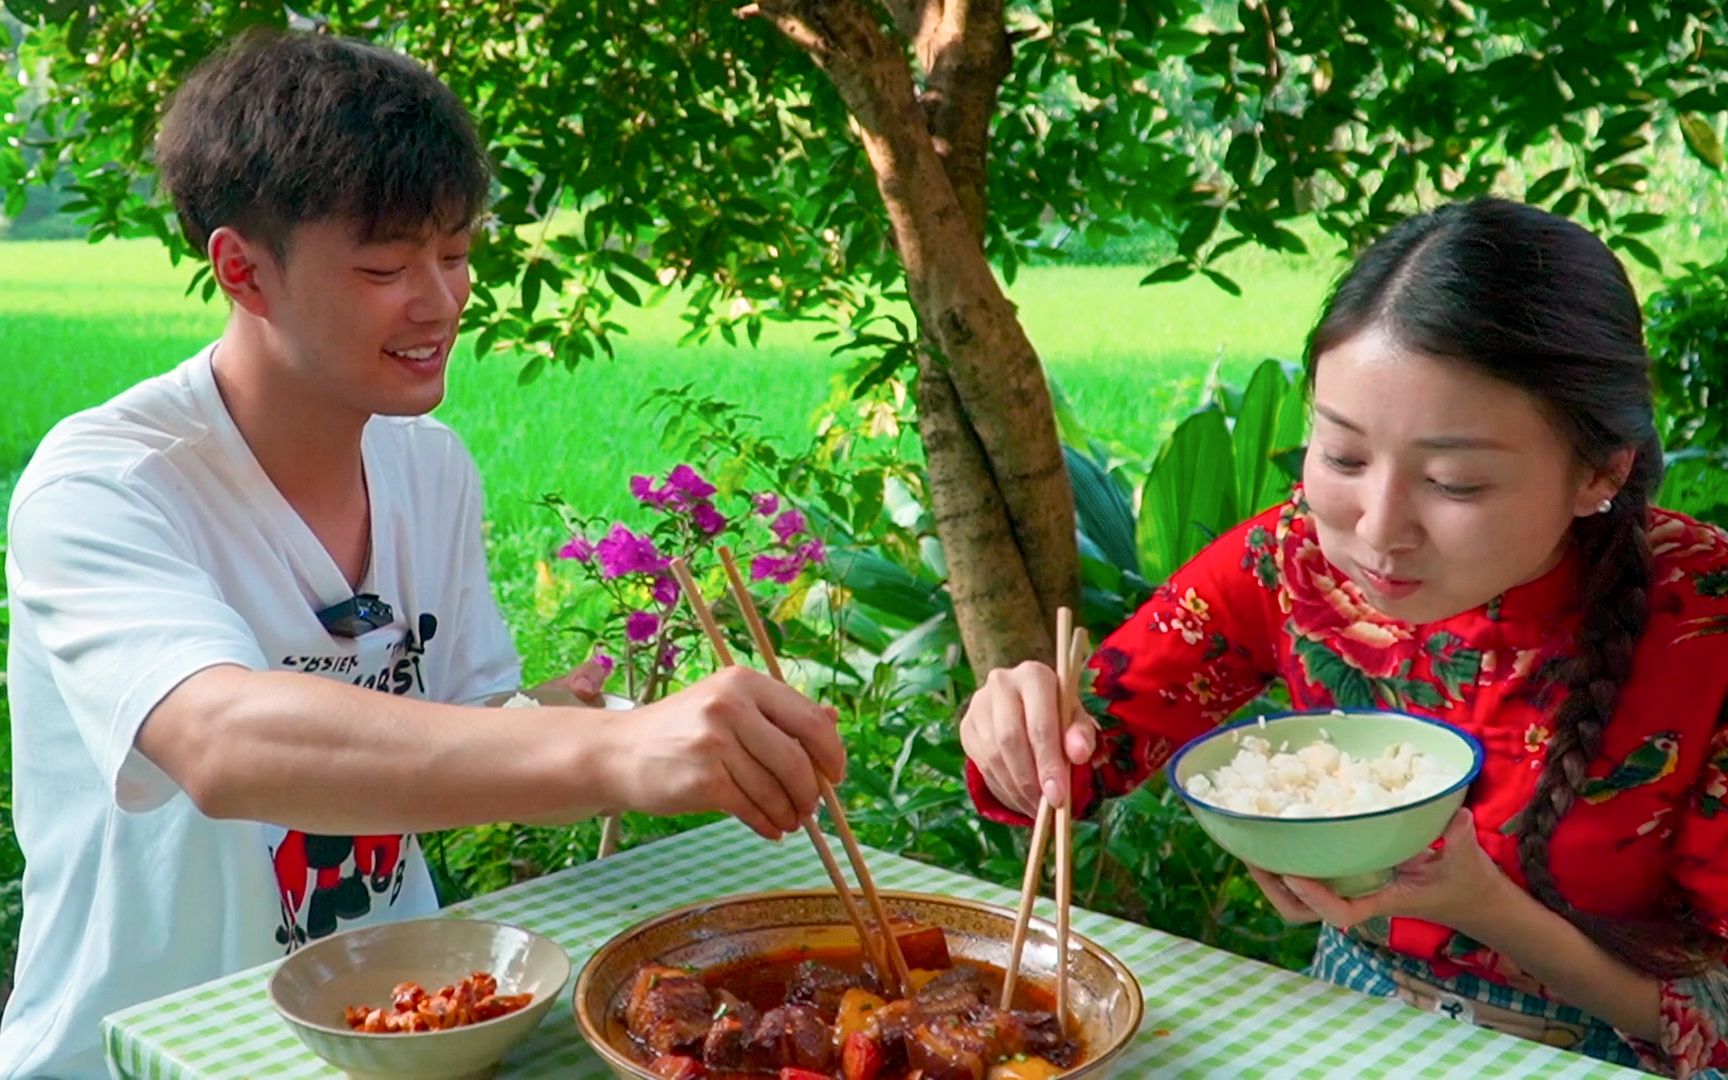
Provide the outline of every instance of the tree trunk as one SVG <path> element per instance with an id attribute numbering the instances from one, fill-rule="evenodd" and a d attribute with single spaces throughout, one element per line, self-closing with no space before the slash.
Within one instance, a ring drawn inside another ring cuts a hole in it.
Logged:
<path id="1" fill-rule="evenodd" d="M 860 0 L 764 0 L 743 10 L 769 18 L 829 75 L 857 123 L 885 205 L 927 350 L 920 360 L 920 430 L 928 461 L 932 501 L 966 653 L 978 674 L 1027 659 L 1051 660 L 1055 610 L 1076 602 L 1079 581 L 1073 504 L 1043 368 L 983 252 L 984 188 L 988 126 L 1008 58 L 1000 0 L 889 0 L 891 10 L 929 75 L 924 102 L 919 101 L 905 49 Z"/>

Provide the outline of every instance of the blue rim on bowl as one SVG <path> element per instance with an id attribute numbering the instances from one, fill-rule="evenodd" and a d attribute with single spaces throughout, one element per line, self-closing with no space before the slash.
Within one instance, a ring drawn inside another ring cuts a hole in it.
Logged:
<path id="1" fill-rule="evenodd" d="M 1444 789 L 1417 800 L 1384 809 L 1339 815 L 1279 818 L 1275 820 L 1292 823 L 1320 823 L 1361 820 L 1403 812 L 1447 797 L 1473 782 L 1482 767 L 1485 752 L 1478 739 L 1462 729 L 1439 720 L 1395 709 L 1354 707 L 1287 711 L 1260 715 L 1210 730 L 1188 741 L 1168 761 L 1165 768 L 1167 782 L 1183 800 L 1220 816 L 1244 820 L 1273 820 L 1269 815 L 1247 813 L 1228 809 L 1191 794 L 1177 776 L 1180 763 L 1190 751 L 1211 740 L 1239 732 L 1246 727 L 1269 727 L 1277 721 L 1290 718 L 1311 718 L 1327 716 L 1390 715 L 1441 728 L 1458 737 L 1471 749 L 1472 762 L 1462 777 Z"/>

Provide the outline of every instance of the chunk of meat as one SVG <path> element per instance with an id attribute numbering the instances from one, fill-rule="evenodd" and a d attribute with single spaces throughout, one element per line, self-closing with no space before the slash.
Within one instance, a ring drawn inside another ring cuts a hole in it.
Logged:
<path id="1" fill-rule="evenodd" d="M 706 1070 L 701 1063 L 688 1056 L 671 1054 L 662 1054 L 655 1058 L 649 1066 L 649 1071 L 663 1080 L 703 1080 L 707 1075 Z"/>
<path id="2" fill-rule="evenodd" d="M 758 1061 L 754 1059 L 751 1048 L 751 1038 L 760 1021 L 760 1014 L 755 1008 L 723 989 L 714 993 L 716 1004 L 713 1021 L 703 1043 L 703 1060 L 709 1069 L 720 1070 L 747 1071 L 758 1068 L 771 1068 L 773 1063 L 765 1059 Z"/>
<path id="3" fill-rule="evenodd" d="M 626 1024 L 632 1035 L 656 1053 L 663 1054 L 693 1050 L 702 1044 L 710 1028 L 715 1008 L 710 992 L 701 980 L 681 969 L 660 965 L 647 965 L 639 971 L 632 986 L 626 1011 Z"/>
<path id="4" fill-rule="evenodd" d="M 908 968 L 914 970 L 940 971 L 953 967 L 944 931 L 939 927 L 924 925 L 902 916 L 890 916 L 889 924 Z"/>
<path id="5" fill-rule="evenodd" d="M 978 968 L 960 964 L 942 973 L 919 990 L 913 999 L 919 1013 L 926 1016 L 938 1016 L 964 1013 L 989 1002 L 991 997 L 984 973 Z"/>
<path id="6" fill-rule="evenodd" d="M 983 1080 L 988 1064 L 996 1060 L 995 1055 L 987 1055 L 988 1048 L 956 1015 L 931 1019 L 917 1025 L 904 1042 L 909 1065 L 926 1080 Z"/>
<path id="7" fill-rule="evenodd" d="M 772 1063 L 767 1067 L 792 1067 L 824 1072 L 830 1068 L 834 1055 L 832 1030 L 814 1008 L 804 1005 L 785 1005 L 770 1010 L 764 1014 L 751 1039 L 749 1049 L 754 1061 L 758 1053 Z"/>
<path id="8" fill-rule="evenodd" d="M 790 1004 L 806 1005 L 816 1009 L 827 1023 L 832 1023 L 837 1015 L 842 999 L 848 990 L 868 989 L 863 975 L 848 973 L 813 960 L 806 960 L 798 966 L 788 987 L 786 1001 Z"/>
<path id="9" fill-rule="evenodd" d="M 908 1000 L 896 1000 L 876 1009 L 871 1013 L 862 1030 L 881 1049 L 883 1056 L 883 1068 L 886 1072 L 903 1070 L 907 1059 L 905 1044 L 919 1018 L 913 1003 Z"/>
<path id="10" fill-rule="evenodd" d="M 1079 1052 L 1078 1043 L 1064 1032 L 1060 1020 L 1054 1013 L 1034 1010 L 1016 1010 L 1011 1014 L 1018 1025 L 1017 1044 L 1010 1054 L 1022 1054 L 1047 1060 L 1053 1065 L 1066 1068 L 1074 1064 Z"/>

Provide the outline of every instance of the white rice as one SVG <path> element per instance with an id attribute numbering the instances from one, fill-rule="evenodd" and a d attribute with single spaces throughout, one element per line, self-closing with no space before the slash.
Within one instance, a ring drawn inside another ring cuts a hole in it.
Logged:
<path id="1" fill-rule="evenodd" d="M 1237 753 L 1229 763 L 1187 781 L 1188 793 L 1206 802 L 1239 813 L 1288 818 L 1337 816 L 1385 810 L 1415 802 L 1444 790 L 1456 777 L 1432 758 L 1403 741 L 1388 748 L 1376 759 L 1357 758 L 1328 742 L 1323 731 L 1323 740 L 1289 753 L 1287 743 L 1276 753 L 1267 739 L 1251 735 L 1239 738 Z"/>
<path id="2" fill-rule="evenodd" d="M 502 704 L 502 708 L 521 708 L 538 707 L 539 703 L 533 698 L 519 692 Z"/>

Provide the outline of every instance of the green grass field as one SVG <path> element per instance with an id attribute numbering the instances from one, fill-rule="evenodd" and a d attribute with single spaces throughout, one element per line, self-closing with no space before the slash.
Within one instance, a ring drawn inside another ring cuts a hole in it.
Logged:
<path id="1" fill-rule="evenodd" d="M 518 361 L 498 353 L 478 361 L 464 348 L 452 366 L 449 397 L 439 412 L 470 445 L 487 484 L 495 577 L 507 604 L 532 585 L 533 561 L 559 539 L 551 516 L 531 504 L 541 493 L 557 490 L 586 513 L 615 514 L 629 511 L 628 475 L 671 465 L 652 417 L 641 409 L 650 388 L 690 384 L 762 416 L 766 431 L 792 441 L 805 437 L 812 414 L 830 395 L 848 359 L 832 357 L 811 326 L 769 328 L 760 346 L 676 345 L 683 329 L 675 296 L 652 309 L 623 309 L 631 333 L 617 341 L 618 359 L 585 363 L 574 372 L 550 371 L 528 387 L 517 386 Z M 1093 432 L 1150 453 L 1173 416 L 1195 400 L 1211 364 L 1221 360 L 1225 374 L 1240 374 L 1264 356 L 1294 357 L 1337 264 L 1325 259 L 1277 260 L 1261 256 L 1236 270 L 1246 295 L 1234 299 L 1202 280 L 1151 289 L 1138 287 L 1141 267 L 1036 268 L 1023 273 L 1010 292 L 1035 343 L 1078 414 Z M 154 241 L 54 242 L 0 244 L 0 400 L 6 403 L 0 431 L 0 494 L 53 423 L 181 360 L 221 332 L 225 309 L 184 294 L 191 266 L 174 267 Z"/>

